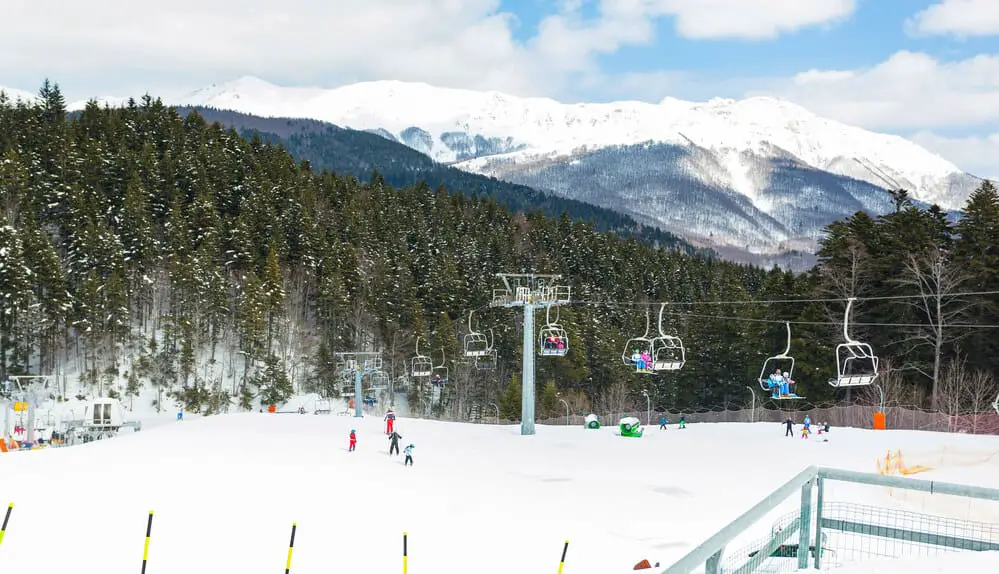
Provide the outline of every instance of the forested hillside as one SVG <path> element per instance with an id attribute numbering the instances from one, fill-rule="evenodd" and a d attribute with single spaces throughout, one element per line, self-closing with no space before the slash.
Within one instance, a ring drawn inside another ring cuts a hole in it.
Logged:
<path id="1" fill-rule="evenodd" d="M 178 107 L 182 116 L 194 111 L 210 122 L 219 122 L 226 127 L 231 127 L 248 139 L 258 136 L 267 143 L 281 144 L 295 159 L 308 161 L 313 170 L 326 170 L 353 176 L 362 181 L 369 181 L 375 172 L 387 183 L 395 187 L 408 187 L 424 182 L 433 189 L 443 185 L 447 189 L 489 197 L 513 212 L 538 212 L 550 217 L 557 217 L 565 213 L 572 219 L 592 223 L 596 231 L 608 231 L 652 245 L 686 252 L 711 255 L 710 250 L 696 248 L 683 239 L 614 210 L 540 191 L 532 188 L 464 171 L 436 162 L 426 155 L 407 146 L 372 133 L 342 128 L 331 124 L 314 120 L 285 118 L 263 118 L 226 110 Z"/>
<path id="2" fill-rule="evenodd" d="M 150 98 L 118 110 L 92 105 L 68 119 L 59 89 L 46 84 L 36 106 L 0 104 L 0 186 L 6 218 L 0 233 L 0 293 L 6 309 L 0 319 L 0 376 L 21 373 L 70 373 L 87 385 L 134 395 L 143 384 L 162 389 L 192 410 L 215 412 L 233 403 L 249 409 L 279 401 L 296 388 L 339 393 L 335 352 L 380 349 L 393 377 L 404 375 L 418 335 L 423 351 L 449 366 L 453 385 L 438 407 L 459 415 L 471 404 L 493 399 L 511 416 L 518 415 L 519 314 L 487 307 L 496 272 L 561 272 L 576 301 L 558 317 L 569 333 L 571 351 L 567 357 L 538 359 L 539 415 L 559 413 L 558 392 L 581 407 L 608 408 L 630 404 L 647 388 L 657 407 L 709 406 L 748 402 L 747 385 L 755 385 L 763 359 L 783 348 L 784 320 L 792 320 L 799 389 L 812 403 L 835 398 L 826 380 L 833 372 L 844 296 L 916 295 L 921 287 L 904 279 L 927 269 L 941 278 L 962 278 L 949 292 L 997 290 L 999 200 L 988 185 L 973 197 L 964 221 L 952 230 L 938 213 L 900 205 L 899 212 L 874 220 L 861 215 L 832 227 L 816 272 L 796 276 L 657 248 L 568 219 L 513 214 L 494 199 L 420 186 L 399 188 L 307 168 L 278 146 L 245 138 L 192 112 L 185 117 Z M 938 346 L 918 346 L 937 313 L 933 298 L 861 302 L 857 321 L 917 325 L 857 328 L 904 376 L 911 389 L 929 390 L 935 357 L 943 372 L 962 348 L 968 357 L 968 372 L 995 373 L 997 342 L 992 331 L 952 325 L 996 323 L 995 297 L 942 298 L 947 324 Z M 647 309 L 654 327 L 659 307 L 647 302 L 670 301 L 663 328 L 684 338 L 689 363 L 677 376 L 638 376 L 620 359 L 628 338 L 643 334 Z M 460 341 L 470 309 L 479 328 L 494 328 L 501 361 L 496 371 L 476 371 L 460 359 Z M 840 300 L 762 305 L 751 300 L 820 299 Z M 402 382 L 417 401 L 427 389 Z M 958 317 L 958 301 L 972 305 Z"/>

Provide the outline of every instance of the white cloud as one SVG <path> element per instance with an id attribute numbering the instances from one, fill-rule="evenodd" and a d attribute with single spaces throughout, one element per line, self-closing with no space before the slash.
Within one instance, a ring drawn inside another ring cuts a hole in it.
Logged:
<path id="1" fill-rule="evenodd" d="M 906 30 L 912 35 L 938 35 L 951 34 L 959 36 L 983 36 L 999 34 L 999 4 L 994 0 L 944 0 L 932 5 L 916 14 L 906 22 Z"/>
<path id="2" fill-rule="evenodd" d="M 914 141 L 929 150 L 935 152 L 953 162 L 969 173 L 995 181 L 999 181 L 999 133 L 982 136 L 946 137 L 927 131 L 921 131 L 908 136 Z"/>
<path id="3" fill-rule="evenodd" d="M 941 61 L 923 53 L 900 51 L 874 67 L 856 70 L 812 70 L 800 73 L 791 78 L 753 92 L 776 94 L 809 108 L 812 112 L 848 123 L 873 129 L 896 130 L 911 130 L 999 123 L 999 55 L 982 54 L 960 61 Z"/>
<path id="4" fill-rule="evenodd" d="M 516 16 L 502 11 L 499 0 L 282 0 L 175 0 L 164 4 L 123 3 L 116 0 L 69 1 L 4 0 L 0 29 L 0 82 L 32 90 L 45 76 L 60 80 L 70 98 L 123 93 L 120 90 L 158 90 L 183 83 L 186 89 L 251 74 L 282 83 L 331 85 L 367 79 L 421 80 L 438 85 L 498 89 L 521 95 L 559 92 L 567 83 L 596 73 L 594 56 L 615 52 L 623 46 L 652 43 L 656 19 L 674 15 L 679 34 L 695 38 L 770 38 L 805 27 L 836 21 L 852 13 L 856 0 L 651 0 L 599 0 L 596 19 L 581 17 L 582 0 L 563 1 L 560 12 L 544 19 L 533 37 L 520 42 L 515 34 Z"/>
<path id="5" fill-rule="evenodd" d="M 851 15 L 856 9 L 857 0 L 747 0 L 736 2 L 725 0 L 658 0 L 657 4 L 664 13 L 675 15 L 677 32 L 684 37 L 701 39 L 716 38 L 770 39 L 806 27 L 837 22 Z"/>

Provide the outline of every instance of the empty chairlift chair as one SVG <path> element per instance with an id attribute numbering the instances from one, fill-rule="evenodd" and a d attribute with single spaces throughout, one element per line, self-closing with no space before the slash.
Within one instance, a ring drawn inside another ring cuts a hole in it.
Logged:
<path id="1" fill-rule="evenodd" d="M 652 372 L 675 371 L 682 369 L 685 364 L 685 348 L 680 337 L 665 334 L 663 327 L 663 316 L 666 305 L 662 304 L 660 310 L 658 320 L 658 327 L 659 335 L 651 341 Z"/>
<path id="2" fill-rule="evenodd" d="M 463 339 L 464 355 L 471 358 L 486 357 L 492 354 L 492 346 L 490 341 L 485 334 L 477 331 L 473 328 L 472 321 L 472 316 L 473 312 L 469 312 L 468 325 L 469 333 L 465 335 Z"/>
<path id="3" fill-rule="evenodd" d="M 653 372 L 653 340 L 649 338 L 650 324 L 650 317 L 648 309 L 646 311 L 646 327 L 643 335 L 639 337 L 633 338 L 628 340 L 622 352 L 621 358 L 623 363 L 627 366 L 633 366 L 637 373 L 649 374 Z"/>
<path id="4" fill-rule="evenodd" d="M 780 354 L 767 358 L 764 363 L 758 381 L 761 388 L 770 394 L 771 398 L 777 400 L 794 400 L 803 399 L 793 389 L 794 384 L 793 375 L 795 359 L 789 355 L 791 343 L 791 331 L 789 322 L 785 322 L 787 336 L 785 349 Z"/>
<path id="5" fill-rule="evenodd" d="M 416 342 L 416 354 L 411 358 L 410 363 L 411 376 L 414 378 L 428 378 L 432 376 L 433 372 L 433 366 L 432 359 L 428 356 L 421 355 L 419 351 L 419 336 Z"/>
<path id="6" fill-rule="evenodd" d="M 853 303 L 856 298 L 849 298 L 844 318 L 843 329 L 844 342 L 836 346 L 837 370 L 837 378 L 828 380 L 831 386 L 839 388 L 863 386 L 871 385 L 878 378 L 879 359 L 874 353 L 870 344 L 860 342 L 851 338 L 849 332 L 849 321 Z"/>
<path id="7" fill-rule="evenodd" d="M 540 356 L 550 356 L 561 357 L 567 354 L 569 347 L 567 333 L 558 323 L 558 318 L 553 323 L 550 319 L 550 314 L 551 306 L 546 306 L 546 323 L 539 332 L 538 351 Z"/>

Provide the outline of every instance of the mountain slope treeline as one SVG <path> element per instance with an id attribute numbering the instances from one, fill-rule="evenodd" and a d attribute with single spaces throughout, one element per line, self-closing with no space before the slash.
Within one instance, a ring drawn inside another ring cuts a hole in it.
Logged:
<path id="1" fill-rule="evenodd" d="M 826 379 L 834 373 L 841 303 L 750 304 L 751 300 L 808 299 L 844 285 L 843 268 L 854 270 L 870 286 L 918 294 L 917 287 L 889 282 L 902 271 L 875 261 L 904 262 L 911 253 L 921 257 L 914 236 L 948 242 L 947 258 L 996 252 L 997 235 L 976 227 L 949 229 L 935 211 L 906 207 L 863 226 L 851 221 L 835 225 L 823 247 L 823 262 L 814 272 L 798 275 L 660 249 L 563 217 L 512 213 L 493 198 L 415 186 L 394 188 L 377 179 L 367 183 L 300 164 L 281 147 L 204 120 L 198 113 L 181 114 L 149 96 L 117 110 L 91 105 L 69 118 L 57 86 L 45 84 L 35 105 L 0 103 L 0 190 L 6 218 L 0 233 L 0 292 L 6 311 L 0 318 L 0 376 L 23 373 L 75 373 L 83 385 L 133 395 L 145 384 L 164 390 L 189 409 L 215 413 L 235 402 L 248 409 L 281 401 L 295 389 L 312 389 L 334 395 L 346 389 L 338 371 L 338 352 L 381 350 L 394 385 L 409 391 L 412 405 L 426 400 L 434 409 L 465 417 L 474 404 L 498 403 L 510 418 L 519 414 L 519 313 L 487 307 L 497 272 L 561 273 L 577 301 L 560 312 L 558 320 L 569 332 L 571 352 L 566 358 L 538 360 L 539 414 L 558 413 L 558 392 L 582 408 L 626 408 L 647 388 L 656 408 L 684 408 L 746 402 L 764 359 L 783 348 L 784 320 L 796 321 L 792 350 L 798 362 L 799 391 L 814 402 L 836 398 Z M 664 314 L 664 331 L 681 335 L 688 347 L 687 366 L 676 375 L 649 378 L 623 364 L 630 338 L 642 335 L 648 318 L 655 332 L 659 307 L 649 301 L 674 301 Z M 493 329 L 501 361 L 496 371 L 477 371 L 461 359 L 460 338 L 471 310 L 479 330 Z M 418 336 L 422 351 L 448 367 L 452 383 L 438 400 L 428 387 L 404 378 Z M 906 337 L 906 327 L 865 331 L 885 354 L 899 354 L 890 342 Z M 960 261 L 978 286 L 995 280 L 993 263 Z M 996 212 L 995 191 L 984 188 L 969 203 L 969 214 Z M 902 300 L 857 309 L 865 319 L 898 316 Z M 916 370 L 904 371 L 908 388 L 930 391 L 931 385 Z M 930 354 L 912 348 L 903 357 L 924 372 Z M 987 352 L 994 343 L 969 328 L 965 341 Z M 952 342 L 941 347 L 942 365 L 950 365 L 959 348 Z M 991 374 L 996 366 L 982 358 L 968 368 Z M 961 321 L 976 322 L 992 311 L 977 307 Z M 866 260 L 850 268 L 844 253 Z"/>
<path id="2" fill-rule="evenodd" d="M 692 254 L 712 255 L 710 250 L 697 248 L 676 235 L 637 221 L 626 214 L 589 203 L 542 192 L 533 188 L 463 171 L 437 162 L 428 156 L 402 144 L 372 133 L 344 128 L 316 120 L 283 118 L 263 118 L 232 111 L 200 107 L 177 107 L 182 116 L 194 111 L 210 122 L 219 122 L 249 139 L 256 136 L 269 143 L 282 145 L 293 157 L 308 162 L 313 169 L 351 175 L 362 181 L 368 181 L 375 173 L 393 187 L 407 187 L 425 183 L 433 189 L 442 186 L 448 189 L 487 196 L 513 212 L 539 212 L 549 217 L 557 217 L 565 212 L 571 219 L 591 223 L 597 231 L 613 232 L 626 237 L 633 237 L 652 246 L 673 249 Z"/>

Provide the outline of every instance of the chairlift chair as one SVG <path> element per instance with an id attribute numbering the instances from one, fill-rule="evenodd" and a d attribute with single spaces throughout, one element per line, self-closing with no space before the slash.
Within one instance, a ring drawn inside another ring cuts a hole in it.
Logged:
<path id="1" fill-rule="evenodd" d="M 417 337 L 416 344 L 416 353 L 411 359 L 411 375 L 415 378 L 428 378 L 432 376 L 433 372 L 433 364 L 431 358 L 420 354 L 419 349 L 419 337 Z"/>
<path id="2" fill-rule="evenodd" d="M 558 323 L 558 316 L 553 323 L 550 318 L 550 312 L 552 305 L 546 306 L 546 324 L 541 328 L 539 333 L 538 350 L 540 356 L 549 356 L 562 357 L 566 355 L 569 349 L 568 339 L 566 331 Z"/>
<path id="3" fill-rule="evenodd" d="M 494 370 L 497 368 L 498 358 L 498 354 L 496 350 L 492 349 L 489 355 L 476 357 L 474 360 L 474 367 L 478 370 Z"/>
<path id="4" fill-rule="evenodd" d="M 864 386 L 871 385 L 878 377 L 879 358 L 875 355 L 870 344 L 859 342 L 851 338 L 849 332 L 849 319 L 855 298 L 849 298 L 844 316 L 843 329 L 844 342 L 836 346 L 837 370 L 837 378 L 828 380 L 830 385 L 837 388 Z"/>
<path id="5" fill-rule="evenodd" d="M 785 349 L 780 353 L 766 359 L 761 370 L 758 380 L 761 388 L 770 394 L 771 398 L 777 400 L 797 400 L 805 398 L 790 390 L 790 386 L 793 382 L 793 374 L 795 363 L 795 359 L 789 355 L 791 343 L 791 330 L 789 322 L 785 322 L 787 336 Z M 787 392 L 781 392 L 785 390 L 775 386 L 770 381 L 768 373 L 772 370 L 776 370 L 775 363 L 780 363 L 782 362 L 789 362 L 789 367 L 782 371 L 782 375 L 788 383 L 786 388 Z"/>
<path id="6" fill-rule="evenodd" d="M 651 359 L 652 349 L 652 339 L 649 338 L 650 322 L 649 310 L 647 308 L 646 313 L 646 327 L 643 335 L 639 337 L 633 338 L 627 341 L 621 356 L 622 362 L 627 366 L 634 366 L 637 373 L 651 373 L 652 369 L 651 360 L 647 362 L 643 362 L 640 357 L 640 353 L 646 353 Z"/>
<path id="7" fill-rule="evenodd" d="M 476 331 L 472 325 L 472 314 L 474 313 L 470 311 L 468 321 L 469 333 L 463 337 L 464 357 L 485 357 L 491 354 L 492 348 L 491 342 L 484 333 Z"/>
<path id="8" fill-rule="evenodd" d="M 659 335 L 651 340 L 651 355 L 652 363 L 651 368 L 652 372 L 675 371 L 682 369 L 685 364 L 685 349 L 681 337 L 665 334 L 663 327 L 663 317 L 666 304 L 661 304 L 658 320 L 658 327 Z"/>
<path id="9" fill-rule="evenodd" d="M 438 385 L 442 388 L 448 384 L 449 380 L 449 369 L 446 365 L 446 358 L 443 347 L 441 348 L 442 358 L 442 363 L 439 365 L 434 365 L 432 371 L 433 379 L 431 380 L 431 384 Z"/>

